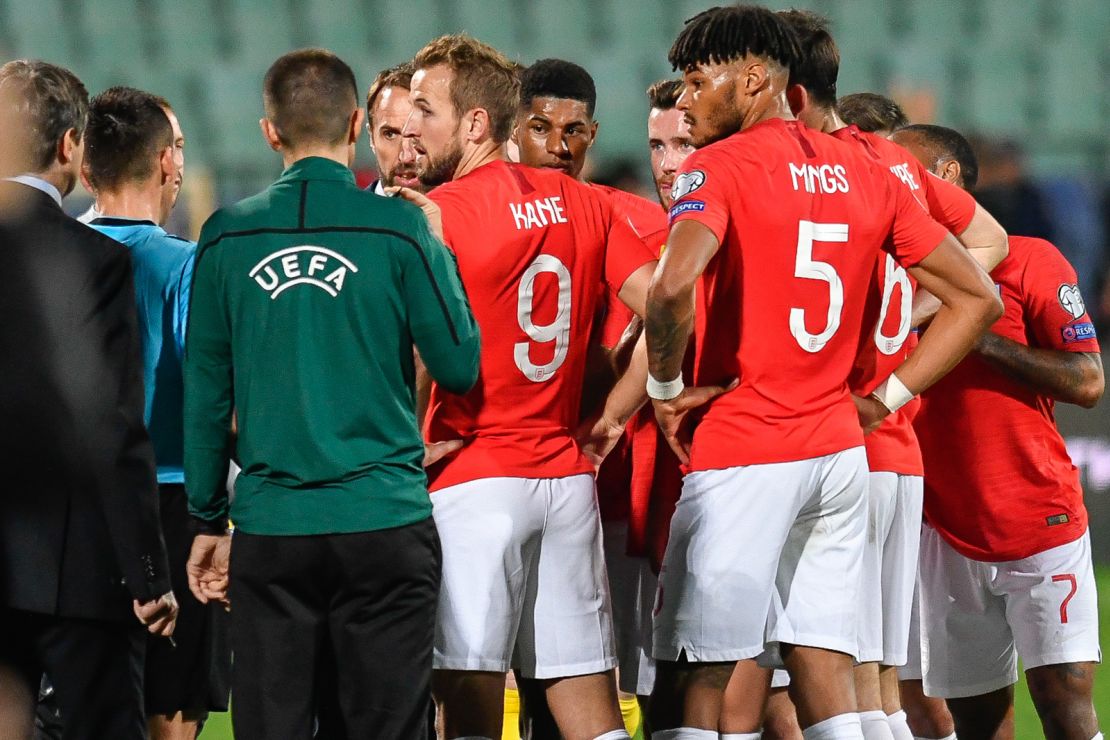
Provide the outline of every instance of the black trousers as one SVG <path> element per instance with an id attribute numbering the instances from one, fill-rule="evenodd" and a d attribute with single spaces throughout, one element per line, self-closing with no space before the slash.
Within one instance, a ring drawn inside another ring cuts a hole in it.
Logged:
<path id="1" fill-rule="evenodd" d="M 365 533 L 311 536 L 267 536 L 236 533 L 233 538 L 231 562 L 232 641 L 235 653 L 232 674 L 232 712 L 236 740 L 310 740 L 318 716 L 320 739 L 425 740 L 435 622 L 441 567 L 440 543 L 431 517 L 410 526 Z"/>
<path id="2" fill-rule="evenodd" d="M 54 691 L 52 700 L 64 729 L 60 737 L 64 740 L 101 740 L 108 738 L 123 740 L 143 740 L 147 737 L 143 703 L 143 665 L 147 631 L 136 620 L 131 623 L 58 617 L 0 608 L 0 661 L 15 669 L 33 697 L 38 697 L 41 678 L 44 672 L 50 676 Z"/>

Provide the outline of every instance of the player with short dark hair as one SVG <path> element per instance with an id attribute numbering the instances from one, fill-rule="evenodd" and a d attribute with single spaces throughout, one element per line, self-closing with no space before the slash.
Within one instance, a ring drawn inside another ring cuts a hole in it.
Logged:
<path id="1" fill-rule="evenodd" d="M 907 660 L 909 628 L 920 532 L 923 466 L 911 424 L 913 406 L 893 415 L 865 439 L 869 469 L 869 531 L 876 535 L 869 539 L 864 558 L 865 609 L 861 610 L 860 665 L 856 669 L 856 691 L 866 736 L 875 740 L 889 739 L 895 725 L 903 735 L 909 732 L 899 701 L 896 667 Z M 936 221 L 956 236 L 986 271 L 992 269 L 1006 254 L 1006 234 L 1002 227 L 965 192 L 928 174 L 906 150 L 875 134 L 866 133 L 840 119 L 835 109 L 840 53 L 824 18 L 811 12 L 794 10 L 780 13 L 798 35 L 803 51 L 800 64 L 792 73 L 789 95 L 793 112 L 805 124 L 859 148 L 876 166 L 888 171 Z M 913 345 L 914 301 L 921 307 L 921 297 L 913 297 L 914 282 L 891 255 L 882 255 L 875 264 L 874 288 L 865 319 L 873 338 L 863 343 L 849 382 L 854 393 L 866 397 L 896 368 Z"/>
<path id="2" fill-rule="evenodd" d="M 1009 256 L 990 273 L 1006 307 L 1004 315 L 976 344 L 971 354 L 925 395 L 915 423 L 926 467 L 925 528 L 922 537 L 920 596 L 924 689 L 928 695 L 945 698 L 955 720 L 956 737 L 995 737 L 1012 711 L 1019 656 L 1046 737 L 1102 738 L 1092 700 L 1095 666 L 1100 660 L 1098 607 L 1086 512 L 1080 480 L 1052 415 L 1056 401 L 1092 408 L 1104 394 L 1104 375 L 1095 329 L 1077 287 L 1077 274 L 1056 247 L 1041 239 L 1011 236 Z M 970 146 L 958 132 L 939 126 L 912 125 L 894 134 L 935 175 L 967 188 L 978 170 Z"/>
<path id="3" fill-rule="evenodd" d="M 370 146 L 376 158 L 379 176 L 371 188 L 382 196 L 386 187 L 399 186 L 421 190 L 422 186 L 416 175 L 416 156 L 410 144 L 401 134 L 404 124 L 412 110 L 409 93 L 413 69 L 410 61 L 380 71 L 372 83 L 366 97 L 366 126 L 370 136 Z"/>
<path id="4" fill-rule="evenodd" d="M 653 644 L 658 670 L 651 708 L 653 738 L 686 740 L 717 734 L 722 693 L 738 661 L 779 652 L 793 679 L 791 690 L 807 739 L 863 737 L 850 673 L 856 652 L 861 558 L 866 538 L 866 461 L 861 427 L 875 426 L 950 369 L 998 315 L 999 304 L 985 275 L 951 236 L 930 218 L 905 189 L 857 148 L 810 130 L 794 120 L 786 97 L 791 71 L 803 51 L 786 20 L 763 7 L 735 6 L 706 11 L 688 22 L 671 49 L 670 62 L 684 74 L 686 89 L 679 101 L 699 150 L 688 158 L 675 182 L 671 235 L 649 294 L 646 324 L 650 373 L 647 389 L 663 434 L 688 469 L 661 571 Z M 917 351 L 869 398 L 852 397 L 847 381 L 857 352 L 875 262 L 880 250 L 889 250 L 945 303 Z M 700 411 L 691 441 L 685 422 L 690 411 L 705 402 L 682 383 L 682 363 L 696 317 L 696 384 L 732 384 Z"/>
<path id="5" fill-rule="evenodd" d="M 453 250 L 484 338 L 479 389 L 458 400 L 433 387 L 426 429 L 428 440 L 466 439 L 459 453 L 430 470 L 433 509 L 444 547 L 443 597 L 438 610 L 435 692 L 447 737 L 500 737 L 505 671 L 515 666 L 523 677 L 543 680 L 549 706 L 564 737 L 627 739 L 618 707 L 613 668 L 616 663 L 592 466 L 574 441 L 590 334 L 603 282 L 639 314 L 656 258 L 601 193 L 558 172 L 506 163 L 504 146 L 519 108 L 517 69 L 494 48 L 461 34 L 433 40 L 416 55 L 411 94 L 414 110 L 404 130 L 422 156 L 421 180 L 431 187 L 430 202 L 407 192 L 441 221 L 445 241 Z"/>
<path id="6" fill-rule="evenodd" d="M 836 110 L 845 123 L 856 126 L 862 131 L 889 138 L 893 132 L 909 124 L 908 117 L 897 103 L 888 97 L 873 93 L 864 92 L 843 96 L 836 102 Z"/>
<path id="7" fill-rule="evenodd" d="M 171 579 L 180 608 L 175 633 L 176 646 L 152 637 L 147 640 L 144 691 L 151 737 L 160 740 L 196 735 L 209 711 L 227 711 L 231 661 L 226 612 L 217 604 L 204 605 L 190 595 L 185 571 L 193 535 L 184 485 L 183 456 L 183 384 L 181 367 L 195 244 L 166 233 L 163 227 L 171 214 L 181 187 L 184 138 L 166 99 L 134 88 L 112 87 L 92 99 L 85 134 L 84 178 L 95 187 L 97 216 L 89 226 L 129 247 L 135 278 L 146 396 L 145 420 L 154 448 L 159 488 L 161 522 L 171 566 Z"/>
<path id="8" fill-rule="evenodd" d="M 520 162 L 531 166 L 557 169 L 578 180 L 585 162 L 585 155 L 596 139 L 599 124 L 593 118 L 596 102 L 596 91 L 593 78 L 584 68 L 571 62 L 558 59 L 541 59 L 523 70 L 521 77 L 520 110 L 511 138 L 518 145 Z"/>

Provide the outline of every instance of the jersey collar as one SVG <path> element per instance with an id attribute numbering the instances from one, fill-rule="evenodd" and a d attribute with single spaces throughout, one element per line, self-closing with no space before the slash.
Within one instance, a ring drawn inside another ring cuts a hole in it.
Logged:
<path id="1" fill-rule="evenodd" d="M 354 173 L 348 168 L 333 160 L 322 157 L 311 156 L 296 161 L 283 172 L 278 182 L 300 181 L 307 180 L 330 180 L 348 182 L 353 185 L 356 183 Z"/>

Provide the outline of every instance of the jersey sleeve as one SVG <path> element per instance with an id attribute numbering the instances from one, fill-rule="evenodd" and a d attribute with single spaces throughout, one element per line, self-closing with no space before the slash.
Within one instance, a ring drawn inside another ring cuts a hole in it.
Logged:
<path id="1" fill-rule="evenodd" d="M 711 230 L 722 244 L 729 221 L 731 194 L 730 179 L 719 159 L 715 160 L 705 156 L 704 150 L 688 157 L 680 174 L 676 176 L 672 189 L 673 203 L 669 213 L 670 226 L 684 220 L 697 221 Z"/>
<path id="2" fill-rule="evenodd" d="M 968 192 L 930 173 L 924 167 L 920 167 L 918 176 L 924 189 L 930 214 L 934 219 L 954 235 L 959 235 L 968 228 L 976 210 L 976 201 Z"/>
<path id="3" fill-rule="evenodd" d="M 455 255 L 433 236 L 424 219 L 421 215 L 415 222 L 412 245 L 416 249 L 406 249 L 402 288 L 409 313 L 409 327 L 415 345 L 431 377 L 446 390 L 455 393 L 466 393 L 478 378 L 480 353 L 480 333 L 460 278 Z"/>
<path id="4" fill-rule="evenodd" d="M 179 359 L 183 359 L 188 318 L 188 312 L 192 281 L 195 264 L 195 248 L 184 261 L 176 279 L 176 300 L 173 314 L 173 330 Z"/>
<path id="5" fill-rule="evenodd" d="M 225 485 L 230 456 L 228 443 L 234 402 L 230 325 L 219 273 L 219 257 L 214 248 L 205 249 L 204 245 L 214 240 L 217 235 L 210 219 L 202 230 L 193 276 L 183 370 L 185 391 L 184 420 L 184 465 L 190 514 L 219 533 L 226 529 L 230 504 Z"/>
<path id="6" fill-rule="evenodd" d="M 624 284 L 633 273 L 646 264 L 656 261 L 658 257 L 636 233 L 626 219 L 619 217 L 614 213 L 610 221 L 606 239 L 605 281 L 615 293 L 619 293 Z"/>
<path id="7" fill-rule="evenodd" d="M 1079 288 L 1075 270 L 1055 247 L 1046 242 L 1040 242 L 1041 248 L 1029 259 L 1022 277 L 1023 302 L 1026 308 L 1026 325 L 1041 347 L 1070 352 L 1100 352 L 1094 325 L 1085 307 Z"/>
<path id="8" fill-rule="evenodd" d="M 894 205 L 894 211 L 890 236 L 885 247 L 903 267 L 912 267 L 922 260 L 941 244 L 948 232 L 927 213 L 914 198 L 910 191 L 899 182 L 893 175 L 889 175 L 890 180 L 886 183 Z"/>

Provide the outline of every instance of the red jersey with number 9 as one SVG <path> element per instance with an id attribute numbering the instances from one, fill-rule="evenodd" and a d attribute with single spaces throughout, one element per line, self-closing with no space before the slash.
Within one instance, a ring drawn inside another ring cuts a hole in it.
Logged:
<path id="1" fill-rule="evenodd" d="M 915 265 L 941 243 L 947 231 L 930 218 L 904 187 L 858 148 L 805 127 L 798 122 L 772 119 L 701 149 L 687 158 L 673 188 L 672 224 L 693 220 L 711 229 L 721 246 L 705 270 L 697 291 L 695 384 L 724 385 L 739 377 L 740 386 L 710 402 L 696 429 L 691 452 L 691 471 L 808 459 L 863 445 L 863 436 L 847 381 L 857 353 L 866 303 L 879 250 L 886 249 L 904 266 Z"/>
<path id="2" fill-rule="evenodd" d="M 431 490 L 489 477 L 557 478 L 594 471 L 574 441 L 591 326 L 601 294 L 597 287 L 602 281 L 618 292 L 632 272 L 657 259 L 625 220 L 614 213 L 609 196 L 559 173 L 497 160 L 429 193 L 441 209 L 445 241 L 456 254 L 461 278 L 482 333 L 480 375 L 474 389 L 460 397 L 433 386 L 426 427 L 427 440 L 463 439 L 464 449 L 428 470 Z"/>
<path id="3" fill-rule="evenodd" d="M 877 263 L 874 289 L 865 314 L 862 344 L 849 384 L 854 394 L 868 396 L 903 362 L 916 343 L 911 332 L 912 298 L 916 283 L 889 254 L 881 254 Z M 851 125 L 831 133 L 834 137 L 858 147 L 877 165 L 890 171 L 932 217 L 953 234 L 960 234 L 968 227 L 974 215 L 977 202 L 967 192 L 929 173 L 909 151 L 891 141 Z M 912 425 L 913 416 L 919 407 L 919 401 L 915 400 L 883 421 L 879 428 L 864 438 L 871 472 L 884 471 L 907 475 L 923 475 L 922 457 Z"/>

